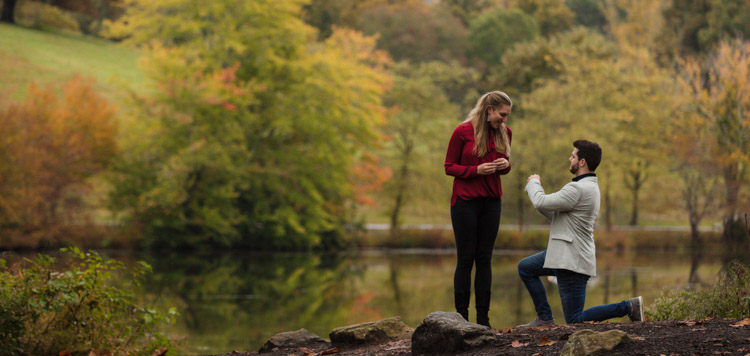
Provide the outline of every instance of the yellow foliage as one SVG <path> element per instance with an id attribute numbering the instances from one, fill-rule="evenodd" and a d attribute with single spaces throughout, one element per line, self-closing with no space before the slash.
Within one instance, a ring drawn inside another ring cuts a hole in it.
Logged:
<path id="1" fill-rule="evenodd" d="M 80 206 L 80 191 L 86 188 L 85 180 L 105 168 L 115 153 L 115 135 L 114 108 L 93 91 L 90 80 L 75 77 L 64 86 L 62 98 L 58 98 L 53 88 L 40 89 L 32 85 L 27 100 L 21 103 L 10 103 L 0 110 L 0 187 L 0 226 L 27 233 L 38 229 L 45 230 L 63 222 L 62 213 L 72 216 L 71 211 Z"/>

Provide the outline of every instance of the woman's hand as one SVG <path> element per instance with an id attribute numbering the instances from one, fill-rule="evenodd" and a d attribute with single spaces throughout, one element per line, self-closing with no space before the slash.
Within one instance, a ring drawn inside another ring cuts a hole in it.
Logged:
<path id="1" fill-rule="evenodd" d="M 497 170 L 502 170 L 507 169 L 510 165 L 509 161 L 505 158 L 499 158 L 495 160 L 494 159 L 493 163 L 497 164 Z"/>
<path id="2" fill-rule="evenodd" d="M 493 162 L 488 162 L 490 163 L 486 163 L 480 164 L 477 168 L 477 174 L 482 175 L 486 175 L 494 173 L 497 171 L 497 163 Z"/>

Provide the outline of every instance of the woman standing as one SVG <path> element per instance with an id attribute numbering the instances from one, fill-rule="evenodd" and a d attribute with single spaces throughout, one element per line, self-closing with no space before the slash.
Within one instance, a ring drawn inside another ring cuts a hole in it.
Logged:
<path id="1" fill-rule="evenodd" d="M 475 295 L 475 304 L 478 324 L 490 326 L 488 314 L 490 302 L 492 273 L 491 262 L 494 243 L 499 229 L 502 193 L 500 175 L 508 174 L 511 168 L 509 160 L 512 131 L 505 125 L 512 108 L 512 102 L 508 95 L 500 91 L 493 91 L 483 95 L 469 114 L 466 120 L 455 129 L 450 140 L 446 156 L 445 169 L 446 174 L 454 177 L 453 190 L 451 202 L 451 217 L 457 249 L 457 264 L 454 276 L 454 293 L 456 310 L 467 320 L 471 289 L 471 273 L 474 263 L 477 268 L 474 281 Z"/>

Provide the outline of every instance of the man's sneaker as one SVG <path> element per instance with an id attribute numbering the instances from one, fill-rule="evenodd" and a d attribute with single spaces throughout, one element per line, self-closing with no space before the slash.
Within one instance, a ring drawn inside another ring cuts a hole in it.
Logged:
<path id="1" fill-rule="evenodd" d="M 634 298 L 629 299 L 630 309 L 628 316 L 631 321 L 644 321 L 644 317 L 643 300 L 642 295 Z"/>
<path id="2" fill-rule="evenodd" d="M 543 320 L 542 320 L 537 317 L 537 318 L 530 322 L 526 324 L 516 326 L 518 327 L 516 328 L 535 327 L 548 326 L 555 325 L 555 323 L 554 319 L 548 320 L 547 321 Z"/>

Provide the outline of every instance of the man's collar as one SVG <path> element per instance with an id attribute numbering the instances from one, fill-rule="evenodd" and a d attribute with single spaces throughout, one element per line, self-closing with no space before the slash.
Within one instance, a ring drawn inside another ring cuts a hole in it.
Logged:
<path id="1" fill-rule="evenodd" d="M 582 175 L 576 176 L 576 177 L 571 180 L 575 182 L 576 182 L 584 178 L 589 177 L 596 177 L 596 174 L 592 172 L 591 173 L 587 173 Z"/>

